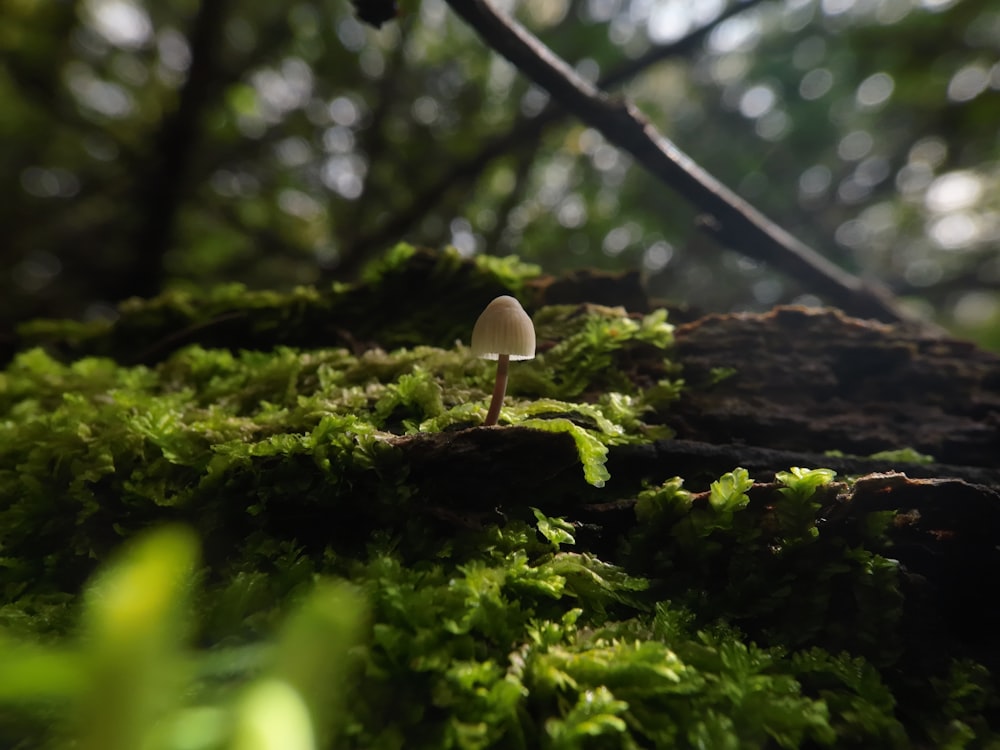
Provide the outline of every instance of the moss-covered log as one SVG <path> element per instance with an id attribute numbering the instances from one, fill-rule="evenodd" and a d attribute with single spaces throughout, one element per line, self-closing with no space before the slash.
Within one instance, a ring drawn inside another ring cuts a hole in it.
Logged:
<path id="1" fill-rule="evenodd" d="M 866 455 L 905 445 L 944 463 L 995 468 L 1000 451 L 1000 357 L 965 342 L 937 338 L 903 328 L 847 318 L 836 311 L 779 308 L 768 314 L 710 316 L 678 328 L 673 356 L 684 365 L 684 377 L 690 385 L 711 384 L 719 368 L 733 368 L 733 376 L 707 388 L 690 388 L 666 421 L 686 437 L 709 442 L 732 442 L 799 451 L 832 451 Z"/>
<path id="2" fill-rule="evenodd" d="M 1000 740 L 999 609 L 989 585 L 1000 574 L 999 359 L 972 347 L 822 311 L 784 308 L 765 315 L 713 316 L 675 327 L 638 292 L 635 278 L 587 275 L 552 280 L 510 258 L 468 260 L 401 247 L 359 285 L 278 295 L 227 289 L 202 298 L 180 295 L 128 303 L 117 322 L 90 326 L 44 320 L 21 329 L 0 381 L 0 744 L 28 748 L 73 741 L 83 747 L 243 748 L 266 719 L 288 736 L 324 747 L 985 747 Z M 511 366 L 510 393 L 497 427 L 482 427 L 493 371 L 464 347 L 479 309 L 500 292 L 517 295 L 535 318 L 539 357 Z"/>

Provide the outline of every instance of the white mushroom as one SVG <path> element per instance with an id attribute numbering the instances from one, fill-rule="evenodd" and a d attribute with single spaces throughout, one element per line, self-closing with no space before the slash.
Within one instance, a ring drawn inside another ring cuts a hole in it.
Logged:
<path id="1" fill-rule="evenodd" d="M 535 355 L 535 331 L 531 320 L 518 301 L 513 297 L 504 295 L 493 300 L 478 318 L 473 330 L 471 344 L 472 353 L 479 358 L 498 360 L 495 385 L 490 406 L 484 425 L 496 425 L 507 386 L 509 361 L 532 359 Z"/>

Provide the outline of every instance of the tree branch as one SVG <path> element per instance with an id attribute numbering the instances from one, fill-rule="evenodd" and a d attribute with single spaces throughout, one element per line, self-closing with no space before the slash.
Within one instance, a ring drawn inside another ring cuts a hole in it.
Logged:
<path id="1" fill-rule="evenodd" d="M 359 237 L 346 245 L 342 262 L 329 271 L 339 277 L 352 277 L 368 257 L 401 237 L 439 203 L 444 196 L 475 180 L 493 160 L 517 150 L 534 151 L 546 129 L 567 116 L 567 111 L 550 100 L 543 110 L 535 116 L 519 118 L 508 131 L 485 142 L 476 153 L 453 163 L 449 169 L 419 194 L 409 206 L 398 211 L 375 231 Z M 708 35 L 724 21 L 762 2 L 764 0 L 747 0 L 742 3 L 732 5 L 712 21 L 673 42 L 653 46 L 644 54 L 621 65 L 599 80 L 598 87 L 605 88 L 620 86 L 658 62 L 689 53 L 700 45 Z"/>
<path id="2" fill-rule="evenodd" d="M 888 291 L 867 284 L 837 266 L 788 233 L 715 179 L 657 131 L 638 109 L 628 101 L 608 97 L 584 79 L 516 21 L 500 14 L 486 0 L 446 0 L 455 12 L 480 34 L 486 43 L 583 122 L 601 132 L 608 141 L 630 154 L 636 161 L 705 214 L 701 227 L 717 240 L 798 280 L 808 289 L 853 315 L 895 322 L 912 318 L 900 309 Z"/>

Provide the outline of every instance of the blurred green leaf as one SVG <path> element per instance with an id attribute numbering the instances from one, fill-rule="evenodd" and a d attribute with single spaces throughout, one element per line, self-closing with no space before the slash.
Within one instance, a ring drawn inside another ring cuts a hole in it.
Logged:
<path id="1" fill-rule="evenodd" d="M 575 544 L 575 539 L 573 535 L 574 526 L 561 518 L 550 518 L 536 508 L 531 508 L 536 519 L 539 532 L 557 549 L 562 544 L 567 544 L 571 545 Z"/>
<path id="2" fill-rule="evenodd" d="M 82 642 L 87 683 L 79 702 L 76 731 L 80 747 L 104 750 L 132 750 L 140 745 L 147 730 L 175 706 L 185 676 L 183 669 L 186 659 L 184 647 L 190 614 L 187 609 L 189 589 L 198 556 L 198 545 L 191 531 L 178 527 L 166 527 L 134 540 L 122 554 L 90 584 L 85 595 Z"/>
<path id="3" fill-rule="evenodd" d="M 275 681 L 266 691 L 281 692 L 276 685 L 285 685 L 290 693 L 281 699 L 292 711 L 289 721 L 296 727 L 301 722 L 292 707 L 291 694 L 297 695 L 311 718 L 308 722 L 318 737 L 325 738 L 341 721 L 341 706 L 351 690 L 354 668 L 358 666 L 349 654 L 362 642 L 364 632 L 368 626 L 368 612 L 365 600 L 356 587 L 330 581 L 320 581 L 284 625 L 273 655 L 273 665 L 270 671 Z M 265 702 L 261 696 L 250 702 Z"/>

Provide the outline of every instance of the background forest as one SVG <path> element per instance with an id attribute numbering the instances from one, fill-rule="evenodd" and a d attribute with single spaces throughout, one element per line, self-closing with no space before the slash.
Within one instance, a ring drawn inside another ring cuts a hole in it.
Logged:
<path id="1" fill-rule="evenodd" d="M 0 748 L 99 750 L 435 750 L 631 748 L 1000 748 L 1000 602 L 989 585 L 1000 578 L 1000 355 L 914 327 L 860 323 L 835 311 L 794 309 L 673 325 L 701 311 L 762 310 L 783 302 L 830 305 L 896 322 L 915 315 L 1000 350 L 1000 3 L 986 0 L 496 0 L 571 67 L 561 67 L 478 0 L 189 0 L 0 0 L 0 503 Z M 481 426 L 502 365 L 479 359 L 461 342 L 488 301 L 505 293 L 523 301 L 534 319 L 537 357 L 513 365 L 497 428 Z M 654 296 L 680 307 L 649 308 L 633 281 L 553 283 L 543 275 L 588 268 L 638 271 Z M 579 305 L 605 286 L 638 306 Z M 624 99 L 591 96 L 583 77 Z"/>
<path id="2" fill-rule="evenodd" d="M 377 29 L 362 23 L 347 0 L 260 3 L 249 0 L 3 0 L 0 4 L 0 222 L 0 334 L 31 316 L 114 316 L 114 303 L 130 296 L 237 281 L 259 289 L 354 279 L 361 267 L 400 240 L 432 246 L 454 245 L 463 255 L 515 253 L 554 272 L 583 267 L 642 270 L 653 294 L 703 310 L 764 309 L 782 301 L 823 302 L 813 290 L 707 238 L 686 198 L 666 189 L 594 131 L 554 111 L 545 95 L 490 49 L 440 0 L 404 4 L 398 17 Z M 731 3 L 720 0 L 509 0 L 502 5 L 589 80 L 613 80 L 679 148 L 769 217 L 849 272 L 884 284 L 923 315 L 991 347 L 1000 347 L 1000 8 L 988 0 L 795 0 Z"/>

